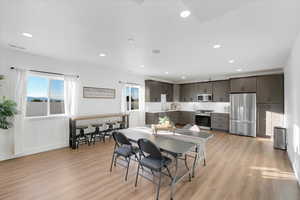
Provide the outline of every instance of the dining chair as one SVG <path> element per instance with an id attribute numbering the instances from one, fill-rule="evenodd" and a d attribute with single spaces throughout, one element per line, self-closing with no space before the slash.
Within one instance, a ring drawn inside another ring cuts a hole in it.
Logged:
<path id="1" fill-rule="evenodd" d="M 172 176 L 168 167 L 171 164 L 172 160 L 166 156 L 162 155 L 161 151 L 160 150 L 154 143 L 147 139 L 139 139 L 137 143 L 138 143 L 139 148 L 140 152 L 139 162 L 137 171 L 135 183 L 135 188 L 137 185 L 139 175 L 140 176 L 156 184 L 157 184 L 157 189 L 156 198 L 157 200 L 159 199 L 159 195 L 161 183 L 161 179 L 162 175 L 165 175 L 172 179 Z M 151 171 L 153 178 L 152 180 L 142 174 L 139 173 L 141 167 L 144 172 L 144 168 L 146 168 Z M 155 183 L 154 178 L 157 177 L 154 172 L 158 173 L 158 183 Z M 167 173 L 166 173 L 162 170 L 166 169 Z"/>
<path id="2" fill-rule="evenodd" d="M 113 163 L 115 167 L 116 165 L 117 164 L 126 168 L 125 182 L 126 181 L 127 181 L 129 167 L 130 165 L 131 157 L 134 156 L 138 161 L 137 152 L 139 151 L 138 147 L 133 146 L 125 135 L 119 132 L 113 132 L 112 135 L 115 142 L 111 163 L 110 172 L 112 172 Z M 122 157 L 127 164 L 128 165 L 122 165 L 122 164 L 117 162 L 118 157 Z"/>

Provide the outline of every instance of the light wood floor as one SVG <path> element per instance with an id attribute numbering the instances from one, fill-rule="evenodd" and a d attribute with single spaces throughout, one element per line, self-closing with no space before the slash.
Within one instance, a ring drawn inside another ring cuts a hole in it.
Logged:
<path id="1" fill-rule="evenodd" d="M 79 150 L 71 150 L 67 148 L 51 151 L 8 161 L 0 162 L 0 200 L 56 200 L 60 199 L 67 200 L 94 200 L 102 199 L 139 200 L 144 199 L 153 200 L 155 191 L 153 184 L 144 179 L 140 179 L 138 187 L 134 189 L 134 181 L 136 169 L 136 164 L 131 165 L 128 182 L 124 182 L 124 168 L 116 167 L 110 175 L 109 168 L 113 145 L 112 141 L 104 144 L 99 143 L 93 146 L 81 146 Z M 207 144 L 207 167 L 198 167 L 196 175 L 192 182 L 184 181 L 178 185 L 175 195 L 175 199 L 182 200 L 218 200 L 222 199 L 237 200 L 259 199 L 264 200 L 291 200 L 300 199 L 300 190 L 297 184 L 288 160 L 286 152 L 273 149 L 270 140 L 236 136 L 215 132 L 215 137 Z M 169 199 L 169 193 L 168 180 L 165 178 L 161 191 L 160 199 Z"/>

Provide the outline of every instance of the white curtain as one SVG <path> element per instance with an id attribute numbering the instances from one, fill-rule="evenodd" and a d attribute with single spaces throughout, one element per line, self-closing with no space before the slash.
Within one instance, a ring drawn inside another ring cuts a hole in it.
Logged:
<path id="1" fill-rule="evenodd" d="M 79 81 L 77 77 L 75 76 L 71 76 L 65 75 L 64 78 L 64 89 L 65 107 L 65 112 L 67 116 L 72 116 L 78 114 L 78 110 L 79 94 Z"/>
<path id="2" fill-rule="evenodd" d="M 121 112 L 124 113 L 128 113 L 127 110 L 126 94 L 126 84 L 122 84 L 121 97 Z"/>
<path id="3" fill-rule="evenodd" d="M 24 124 L 26 113 L 26 106 L 27 86 L 27 71 L 23 69 L 17 69 L 16 72 L 16 85 L 14 97 L 14 100 L 17 104 L 17 108 L 19 113 L 15 116 L 13 131 L 14 133 L 14 153 L 15 155 L 19 154 L 23 152 Z"/>

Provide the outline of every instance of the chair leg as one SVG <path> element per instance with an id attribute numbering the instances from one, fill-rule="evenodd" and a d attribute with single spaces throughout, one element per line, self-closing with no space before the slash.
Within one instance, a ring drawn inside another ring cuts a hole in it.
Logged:
<path id="1" fill-rule="evenodd" d="M 110 172 L 112 172 L 112 167 L 114 162 L 115 156 L 116 145 L 115 143 L 112 157 L 111 163 Z"/>
<path id="2" fill-rule="evenodd" d="M 135 187 L 137 186 L 138 178 L 139 174 L 140 164 L 138 164 L 137 174 L 136 174 Z"/>
<path id="3" fill-rule="evenodd" d="M 115 157 L 115 153 L 114 152 L 112 158 L 111 163 L 110 172 L 112 172 L 112 169 Z"/>
<path id="4" fill-rule="evenodd" d="M 127 181 L 128 173 L 129 168 L 130 164 L 131 157 L 129 157 L 128 160 L 126 172 L 125 179 L 125 181 Z"/>
<path id="5" fill-rule="evenodd" d="M 157 191 L 156 200 L 159 200 L 159 196 L 161 181 L 161 177 L 162 173 L 160 170 L 159 175 L 159 180 L 157 188 Z"/>

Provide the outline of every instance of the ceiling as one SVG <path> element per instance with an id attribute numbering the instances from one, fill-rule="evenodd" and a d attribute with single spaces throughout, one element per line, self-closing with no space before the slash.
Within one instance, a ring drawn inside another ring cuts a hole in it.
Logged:
<path id="1" fill-rule="evenodd" d="M 241 68 L 243 73 L 257 71 L 276 69 L 284 67 L 290 50 L 300 28 L 300 2 L 296 0 L 158 0 L 91 0 L 87 1 L 77 0 L 0 0 L 0 45 L 6 46 L 12 44 L 24 47 L 26 52 L 72 61 L 81 61 L 96 64 L 101 68 L 110 68 L 158 78 L 171 81 L 183 81 L 181 76 L 185 76 L 185 81 L 192 80 L 202 80 L 223 75 L 241 73 L 236 71 Z M 191 15 L 187 18 L 181 18 L 179 13 L 183 10 L 191 10 Z M 22 32 L 33 34 L 32 38 L 23 37 Z M 216 44 L 220 44 L 222 48 L 216 49 L 212 48 Z M 106 53 L 106 57 L 100 57 L 99 53 Z M 230 59 L 235 59 L 235 63 L 228 63 Z M 161 52 L 157 54 L 152 53 L 155 49 Z"/>

